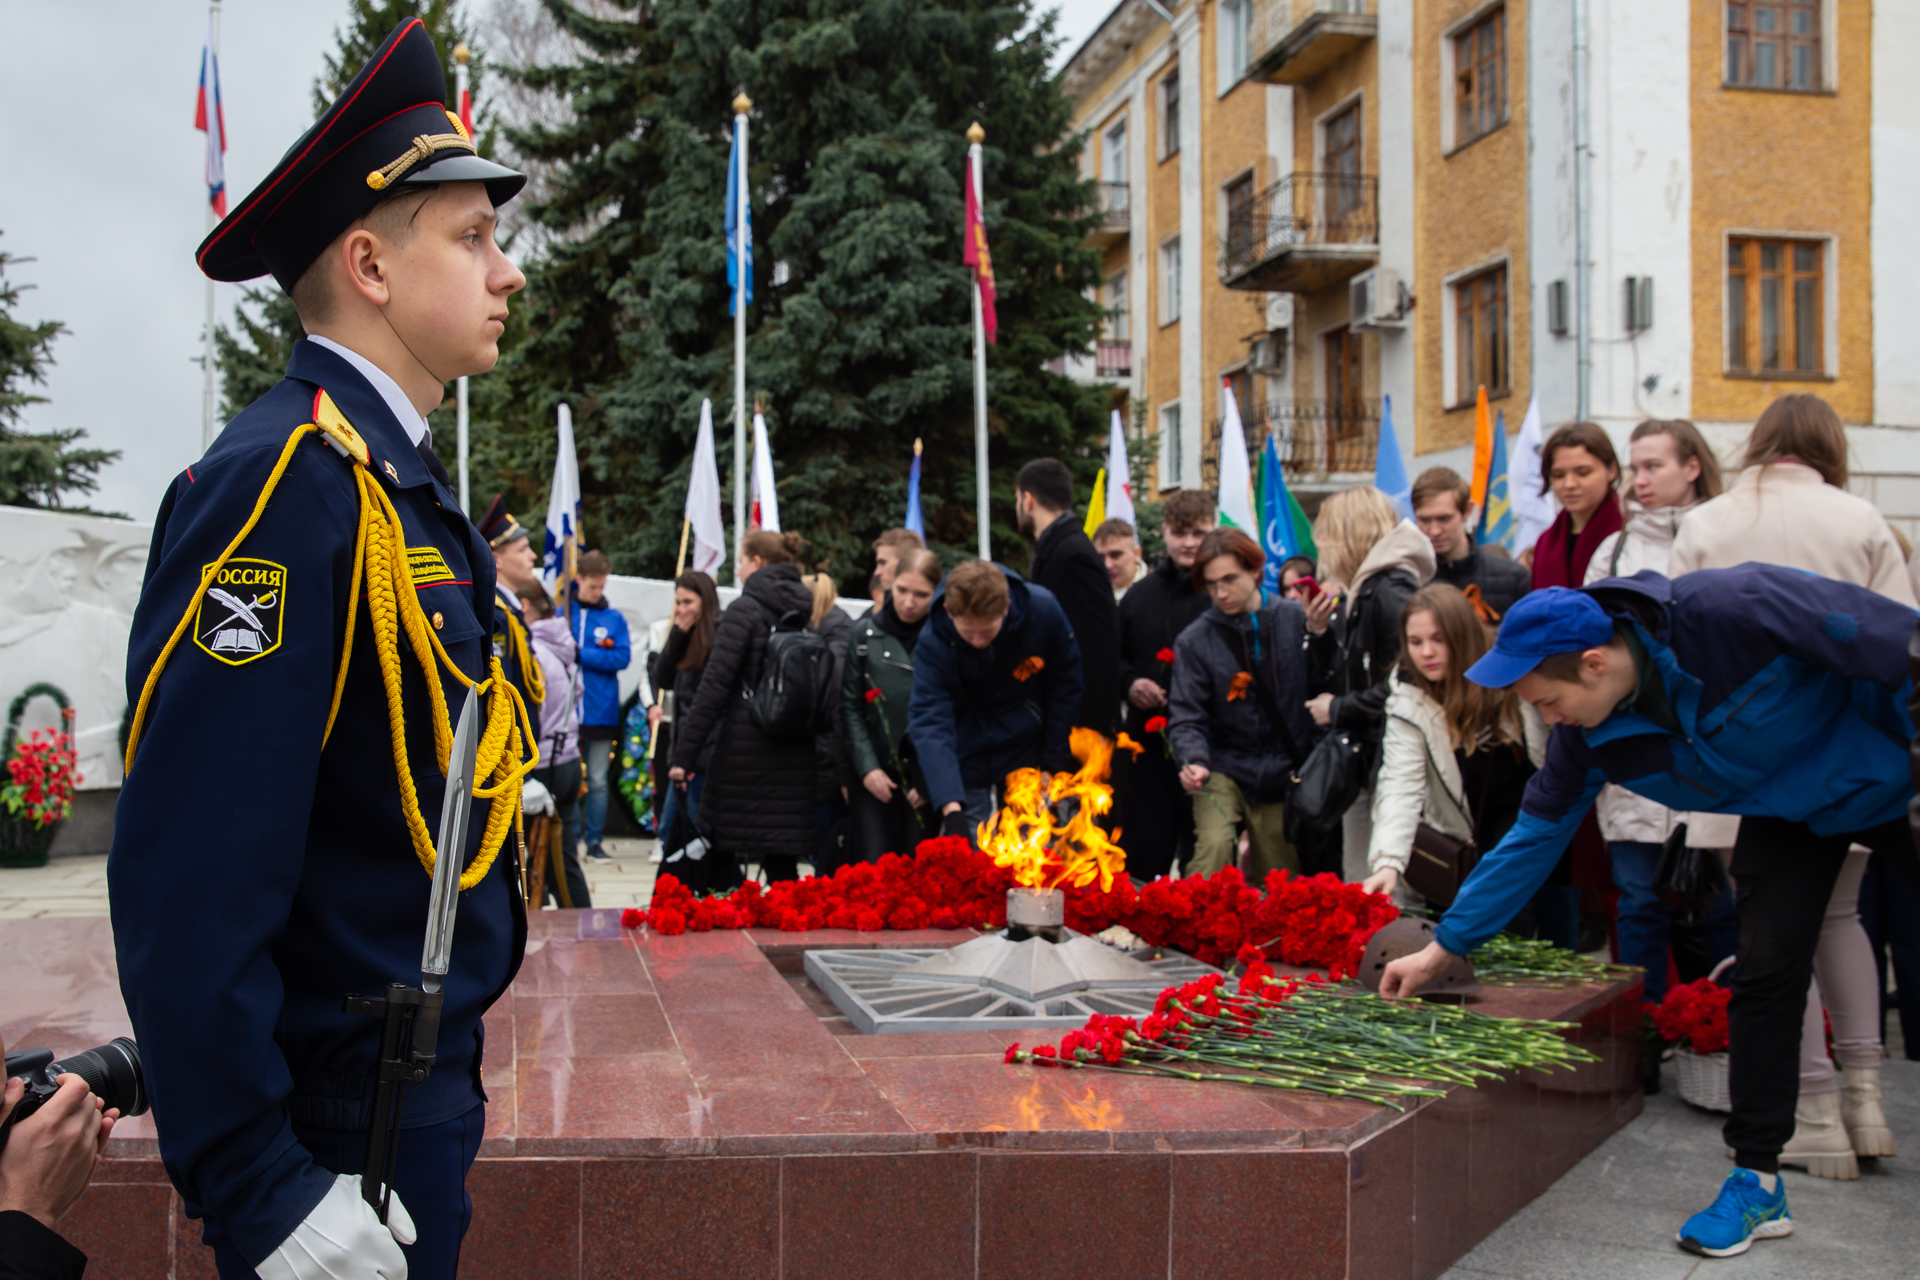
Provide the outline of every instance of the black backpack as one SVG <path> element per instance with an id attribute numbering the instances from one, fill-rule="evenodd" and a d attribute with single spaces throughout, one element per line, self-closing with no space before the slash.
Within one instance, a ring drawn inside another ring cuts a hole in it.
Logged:
<path id="1" fill-rule="evenodd" d="M 774 739 L 799 740 L 812 738 L 829 728 L 833 706 L 833 656 L 824 638 L 810 626 L 808 614 L 795 610 L 782 615 L 770 630 L 761 675 L 747 695 L 750 719 L 761 732 Z"/>

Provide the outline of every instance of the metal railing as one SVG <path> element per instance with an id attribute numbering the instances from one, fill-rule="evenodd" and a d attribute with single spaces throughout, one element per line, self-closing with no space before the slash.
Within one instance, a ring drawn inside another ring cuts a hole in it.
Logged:
<path id="1" fill-rule="evenodd" d="M 1302 172 L 1290 174 L 1229 212 L 1227 230 L 1221 249 L 1220 277 L 1231 278 L 1288 249 L 1317 245 L 1375 245 L 1378 239 L 1376 175 Z"/>
<path id="2" fill-rule="evenodd" d="M 1130 340 L 1112 340 L 1102 339 L 1096 344 L 1095 361 L 1096 376 L 1102 378 L 1122 378 L 1130 376 L 1132 370 Z"/>
<path id="3" fill-rule="evenodd" d="M 1243 421 L 1248 451 L 1256 469 L 1269 432 L 1273 433 L 1286 481 L 1290 483 L 1317 480 L 1332 474 L 1364 474 L 1374 471 L 1378 445 L 1380 402 L 1378 400 L 1298 400 L 1263 406 Z M 1203 463 L 1203 485 L 1217 491 L 1219 456 L 1217 447 Z M 1221 423 L 1214 422 L 1214 435 L 1219 438 Z"/>

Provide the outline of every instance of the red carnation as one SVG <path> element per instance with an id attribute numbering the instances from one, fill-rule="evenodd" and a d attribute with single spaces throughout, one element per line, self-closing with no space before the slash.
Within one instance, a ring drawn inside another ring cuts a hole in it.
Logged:
<path id="1" fill-rule="evenodd" d="M 877 687 L 868 689 L 865 695 L 866 702 L 870 704 L 882 698 L 882 692 Z"/>
<path id="2" fill-rule="evenodd" d="M 1156 658 L 1159 662 L 1171 664 L 1175 661 L 1176 656 L 1174 651 L 1170 648 L 1161 648 L 1156 654 Z"/>
<path id="3" fill-rule="evenodd" d="M 642 926 L 646 919 L 646 914 L 643 910 L 636 908 L 626 908 L 621 915 L 621 924 L 623 928 L 637 928 Z"/>
<path id="4" fill-rule="evenodd" d="M 1008 1047 L 1005 1054 L 1004 1061 L 1007 1063 L 1015 1063 L 1021 1060 L 1020 1049 L 1021 1048 L 1017 1041 Z"/>
<path id="5" fill-rule="evenodd" d="M 686 932 L 687 924 L 686 918 L 681 912 L 669 907 L 659 907 L 649 910 L 649 919 L 652 927 L 655 931 L 664 935 L 679 935 Z"/>
<path id="6" fill-rule="evenodd" d="M 1144 728 L 1145 732 L 1156 733 L 1164 731 L 1167 727 L 1168 721 L 1165 716 L 1152 716 L 1146 722 Z"/>

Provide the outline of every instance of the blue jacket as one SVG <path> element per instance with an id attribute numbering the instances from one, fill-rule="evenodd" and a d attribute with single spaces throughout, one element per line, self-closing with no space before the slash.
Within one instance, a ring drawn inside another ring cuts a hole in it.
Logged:
<path id="1" fill-rule="evenodd" d="M 1598 727 L 1554 726 L 1543 766 L 1528 783 L 1517 823 L 1472 874 L 1438 929 L 1438 941 L 1453 954 L 1466 954 L 1495 934 L 1543 884 L 1602 788 L 1610 781 L 1676 810 L 1777 817 L 1806 824 L 1819 835 L 1858 831 L 1904 817 L 1914 790 L 1908 752 L 1915 730 L 1908 711 L 1907 647 L 1916 627 L 1916 612 L 1862 587 L 1783 567 L 1750 563 L 1729 569 L 1696 571 L 1671 581 L 1649 570 L 1586 587 L 1615 618 L 1631 626 L 1658 671 L 1682 732 L 1674 735 L 1635 711 L 1617 711 Z"/>
<path id="2" fill-rule="evenodd" d="M 193 1217 L 210 1216 L 252 1263 L 265 1258 L 306 1216 L 335 1181 L 302 1146 L 294 1128 L 365 1130 L 382 1022 L 342 1012 L 343 995 L 379 993 L 388 982 L 419 983 L 431 879 L 415 856 L 398 800 L 387 699 L 363 602 L 337 721 L 321 746 L 346 626 L 360 509 L 351 463 L 316 435 L 299 444 L 260 520 L 235 553 L 246 561 L 225 591 L 252 622 L 209 590 L 165 668 L 117 808 L 108 880 L 120 984 L 141 1051 L 165 1168 Z M 243 527 L 293 428 L 313 421 L 317 390 L 324 389 L 371 449 L 371 468 L 402 518 L 417 597 L 451 658 L 470 678 L 484 677 L 495 613 L 493 556 L 450 489 L 435 478 L 380 395 L 339 355 L 299 340 L 284 380 L 229 423 L 211 449 L 171 483 L 157 516 L 144 587 L 131 629 L 127 674 L 130 705 L 200 585 L 200 573 Z M 505 989 L 522 959 L 526 925 L 511 837 L 485 878 L 460 896 L 435 1068 L 404 1102 L 408 1129 L 461 1116 L 481 1101 L 482 1014 Z M 402 640 L 402 685 L 411 773 L 430 832 L 436 832 L 444 794 L 421 670 Z M 466 858 L 478 850 L 489 802 L 474 801 Z M 457 714 L 466 690 L 441 673 L 450 713 Z"/>
<path id="3" fill-rule="evenodd" d="M 934 598 L 929 619 L 916 646 L 908 735 L 927 781 L 934 810 L 950 802 L 964 802 L 966 790 L 1001 783 L 1009 772 L 1024 767 L 1071 771 L 1076 767 L 1068 742 L 1084 689 L 1080 653 L 1064 613 L 1051 593 L 1007 569 L 1010 605 L 1000 633 L 984 650 L 962 640 L 945 608 L 945 583 Z M 1023 678 L 1016 674 L 1032 658 L 1042 664 Z"/>
<path id="4" fill-rule="evenodd" d="M 581 725 L 614 726 L 620 724 L 620 701 L 618 675 L 628 667 L 632 657 L 628 627 L 624 615 L 609 605 L 603 596 L 600 602 L 586 606 L 575 600 L 570 606 L 570 629 L 578 647 L 583 676 Z"/>

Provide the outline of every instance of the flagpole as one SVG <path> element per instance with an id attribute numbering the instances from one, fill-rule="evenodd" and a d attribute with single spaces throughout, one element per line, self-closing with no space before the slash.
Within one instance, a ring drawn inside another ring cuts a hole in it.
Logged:
<path id="1" fill-rule="evenodd" d="M 991 560 L 986 392 L 986 345 L 980 281 L 976 275 L 973 281 L 972 306 L 974 341 L 978 554 L 981 561 Z M 968 179 L 974 186 L 975 202 L 984 221 L 984 199 L 982 177 L 984 129 L 976 121 L 970 125 L 966 135 L 970 141 Z"/>
<path id="2" fill-rule="evenodd" d="M 203 340 L 203 452 L 210 448 L 214 438 L 216 409 L 216 377 L 214 331 L 216 320 L 215 282 L 208 277 L 205 292 L 205 326 Z M 220 14 L 220 0 L 210 0 L 210 59 L 214 65 L 209 68 L 208 101 L 209 125 L 215 125 L 210 114 L 220 109 L 217 100 L 212 97 L 218 85 L 213 75 L 217 68 Z M 207 212 L 207 224 L 209 233 L 218 224 L 219 218 L 209 201 Z M 216 126 L 221 130 L 220 141 L 224 147 L 224 126 L 222 121 Z"/>
<path id="3" fill-rule="evenodd" d="M 469 492 L 469 378 L 464 375 L 457 380 L 456 401 L 458 495 L 462 512 L 471 515 Z M 465 115 L 470 83 L 469 63 L 472 53 L 466 44 L 460 42 L 452 52 L 455 63 L 456 101 Z M 470 122 L 463 122 L 471 129 Z"/>
<path id="4" fill-rule="evenodd" d="M 747 513 L 748 474 L 745 355 L 747 292 L 749 266 L 746 251 L 748 204 L 747 181 L 748 113 L 751 109 L 750 99 L 742 91 L 734 100 L 737 160 L 735 253 L 736 269 L 734 318 L 735 354 L 734 387 L 734 450 L 735 584 L 739 584 Z"/>

